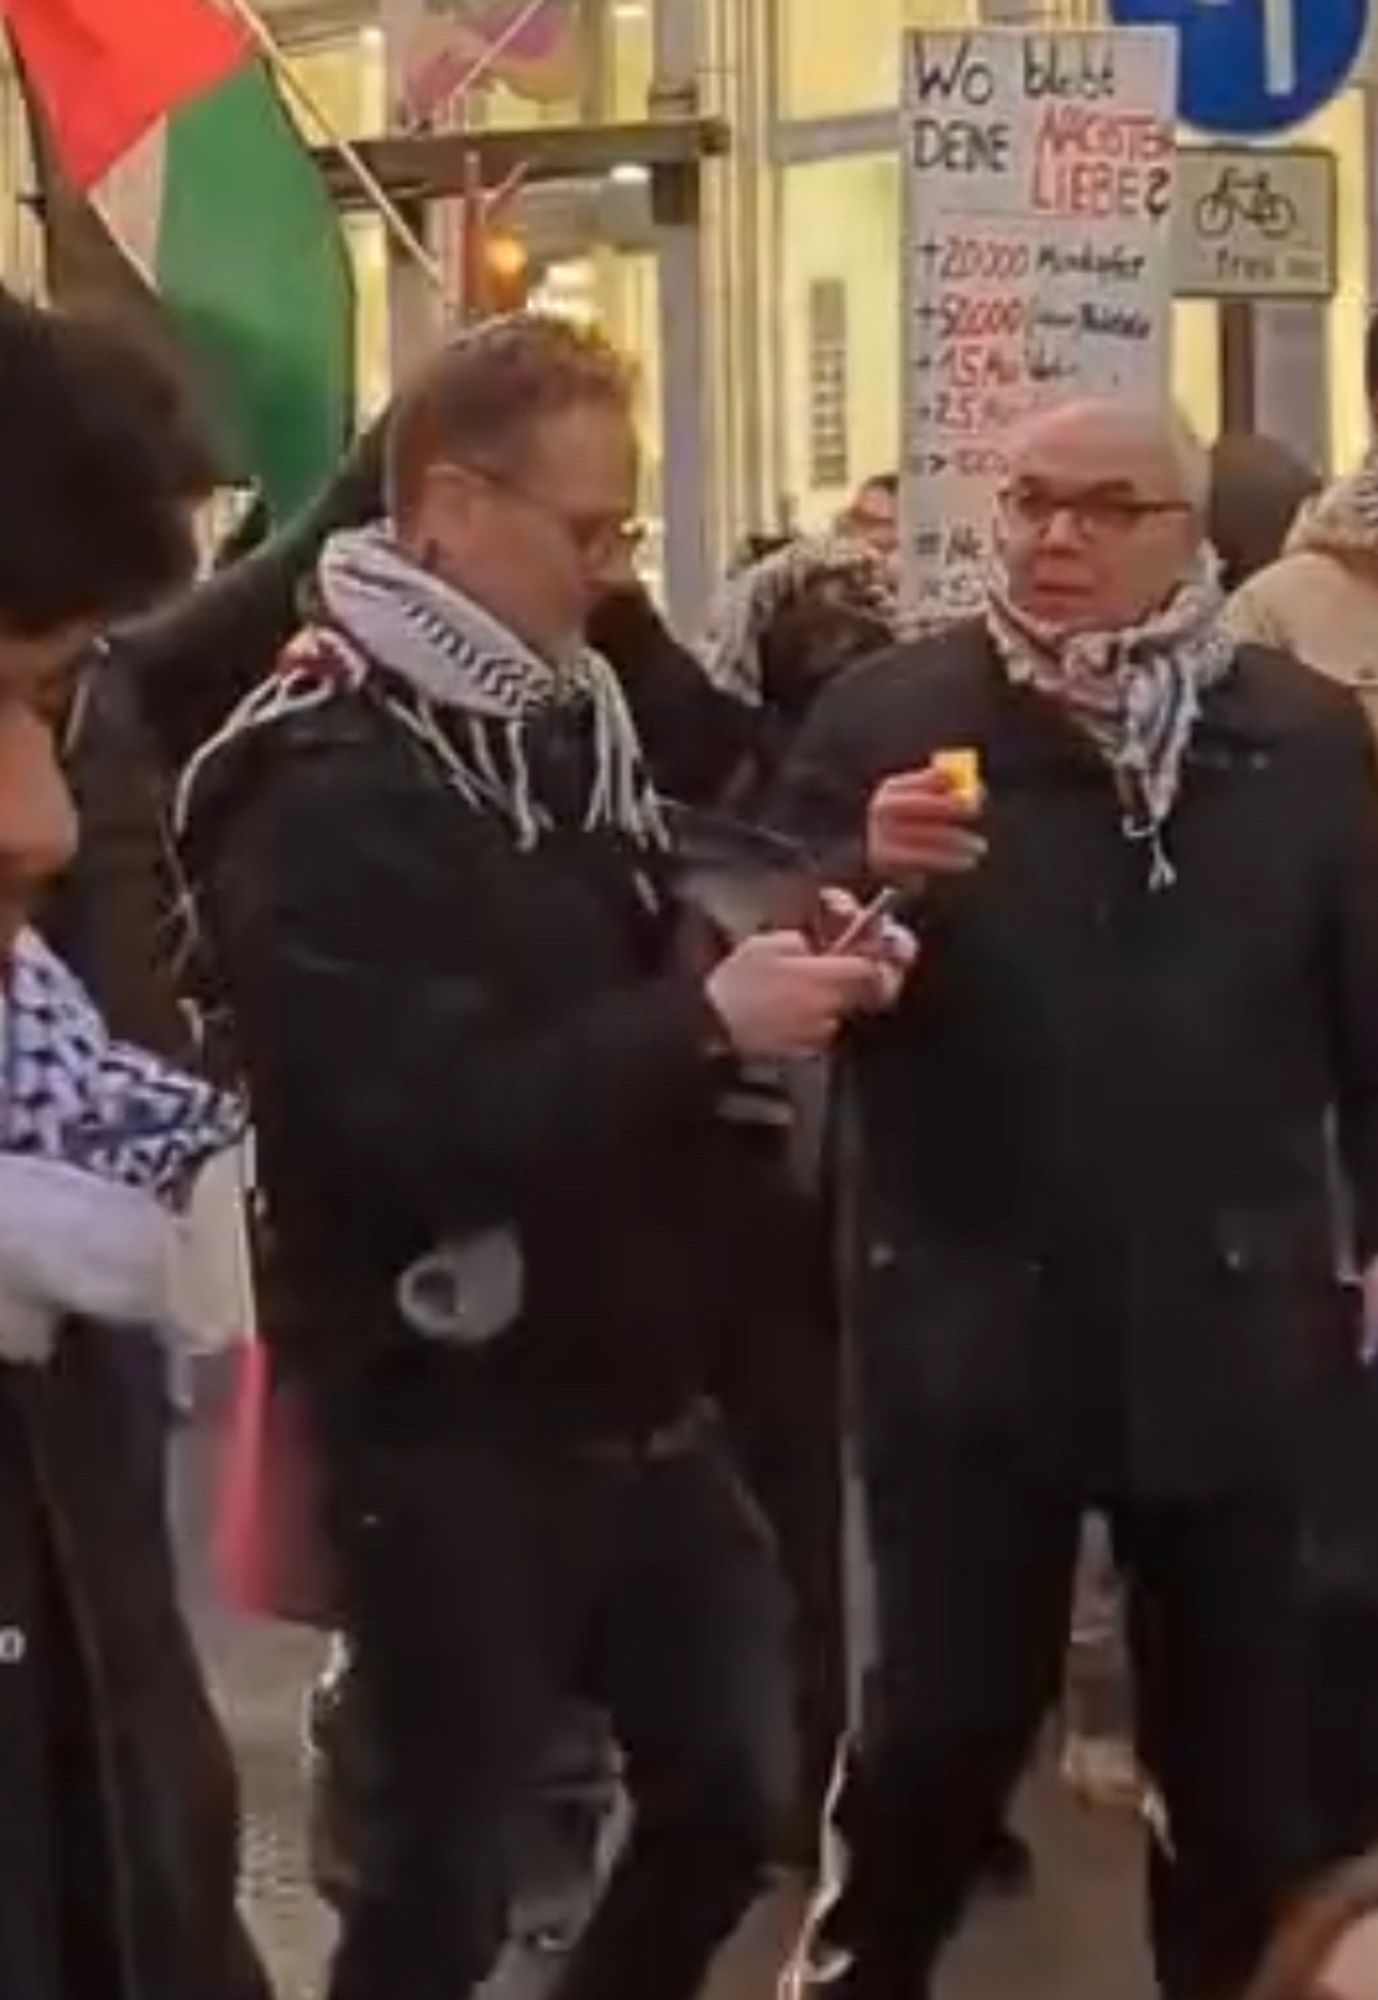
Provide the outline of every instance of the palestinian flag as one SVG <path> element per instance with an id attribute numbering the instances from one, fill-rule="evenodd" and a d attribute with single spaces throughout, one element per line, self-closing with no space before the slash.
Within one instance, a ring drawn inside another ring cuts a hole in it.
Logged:
<path id="1" fill-rule="evenodd" d="M 210 413 L 242 475 L 257 480 L 276 515 L 290 513 L 311 497 L 337 466 L 353 421 L 354 318 L 351 267 L 339 222 L 317 169 L 245 27 L 213 0 L 0 0 L 35 118 L 35 151 L 43 174 L 56 302 L 95 308 L 103 249 L 106 278 L 123 277 L 163 318 L 213 405 Z M 84 276 L 86 297 L 63 299 L 63 258 Z"/>

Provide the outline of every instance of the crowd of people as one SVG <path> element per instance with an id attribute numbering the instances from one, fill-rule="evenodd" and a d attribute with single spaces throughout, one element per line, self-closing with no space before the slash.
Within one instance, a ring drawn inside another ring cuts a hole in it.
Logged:
<path id="1" fill-rule="evenodd" d="M 1054 406 L 1009 437 L 983 614 L 918 636 L 904 627 L 897 480 L 870 479 L 826 533 L 761 538 L 726 580 L 701 647 L 671 633 L 636 575 L 638 466 L 631 371 L 599 337 L 530 313 L 467 330 L 419 369 L 309 513 L 197 578 L 194 521 L 216 478 L 177 391 L 116 335 L 0 301 L 0 1041 L 0 1992 L 31 2000 L 265 2000 L 270 1987 L 237 1913 L 235 1777 L 178 1604 L 164 1488 L 183 1220 L 198 1174 L 253 1130 L 256 1331 L 317 1471 L 310 1616 L 337 1635 L 331 1679 L 312 1711 L 322 1878 L 341 1919 L 329 2000 L 464 2000 L 501 1956 L 543 1794 L 624 1795 L 627 1825 L 555 1980 L 560 2000 L 694 2000 L 721 1945 L 781 1867 L 812 1885 L 780 2000 L 917 2000 L 980 1885 L 1028 1875 L 1005 1814 L 1064 1686 L 1084 1522 L 1104 1524 L 1095 1581 L 1132 1666 L 1155 1969 L 1164 2000 L 1373 2000 L 1378 1823 L 1378 916 L 1378 459 L 1330 487 L 1266 438 L 1224 438 L 1212 456 L 1171 416 L 1101 399 Z M 869 1619 L 844 1581 L 846 1463 L 860 1486 Z"/>

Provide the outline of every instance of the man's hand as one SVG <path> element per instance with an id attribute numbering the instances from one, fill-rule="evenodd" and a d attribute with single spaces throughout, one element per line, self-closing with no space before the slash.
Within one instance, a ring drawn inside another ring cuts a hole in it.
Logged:
<path id="1" fill-rule="evenodd" d="M 876 880 L 913 885 L 918 877 L 967 873 L 979 866 L 987 851 L 987 841 L 977 829 L 980 807 L 964 800 L 950 775 L 930 767 L 888 777 L 871 797 L 867 823 L 867 864 Z"/>
<path id="2" fill-rule="evenodd" d="M 862 947 L 850 952 L 819 952 L 798 932 L 765 932 L 748 939 L 719 964 L 707 982 L 705 992 L 735 1053 L 747 1059 L 782 1059 L 811 1056 L 827 1049 L 851 1015 L 884 1010 L 895 1003 L 907 969 L 892 952 L 880 953 Z"/>
<path id="3" fill-rule="evenodd" d="M 919 956 L 919 943 L 913 931 L 890 913 L 895 892 L 888 888 L 864 906 L 848 891 L 832 886 L 821 891 L 814 937 L 818 947 L 830 955 L 866 956 L 886 974 L 878 1005 L 870 1011 L 884 1011 L 894 1005 Z"/>

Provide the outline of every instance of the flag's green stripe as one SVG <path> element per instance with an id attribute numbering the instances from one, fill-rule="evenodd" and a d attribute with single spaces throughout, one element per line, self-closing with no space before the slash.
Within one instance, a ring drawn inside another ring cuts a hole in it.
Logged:
<path id="1" fill-rule="evenodd" d="M 232 428 L 277 513 L 290 511 L 312 495 L 337 463 L 353 417 L 353 297 L 349 260 L 337 218 L 315 167 L 261 65 L 253 62 L 224 84 L 171 115 L 156 272 L 163 295 L 212 369 Z"/>

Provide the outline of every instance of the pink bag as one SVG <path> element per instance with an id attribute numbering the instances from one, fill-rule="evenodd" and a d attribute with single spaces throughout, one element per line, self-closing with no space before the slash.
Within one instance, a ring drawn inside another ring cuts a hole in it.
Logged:
<path id="1" fill-rule="evenodd" d="M 324 1534 L 324 1482 L 303 1392 L 276 1368 L 269 1349 L 259 1341 L 242 1348 L 227 1417 L 217 1490 L 214 1529 L 214 1570 L 221 1594 L 234 1609 L 246 1615 L 294 1622 L 328 1630 L 338 1623 L 333 1565 Z"/>

